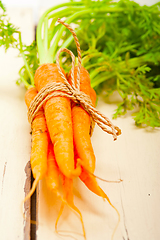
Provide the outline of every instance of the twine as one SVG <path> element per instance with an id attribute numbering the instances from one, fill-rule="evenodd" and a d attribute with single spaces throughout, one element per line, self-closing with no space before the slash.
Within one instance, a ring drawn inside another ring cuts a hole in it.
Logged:
<path id="1" fill-rule="evenodd" d="M 66 23 L 59 18 L 58 17 L 58 22 L 64 25 L 72 34 L 75 41 L 76 46 L 77 48 L 78 58 L 78 62 L 77 77 L 77 86 L 76 86 L 79 91 L 80 89 L 80 75 L 81 61 L 82 57 L 81 56 L 81 51 L 79 41 L 77 37 L 75 32 L 74 31 L 70 26 L 70 25 Z M 75 86 L 74 75 L 72 76 L 71 74 L 71 79 L 73 79 L 72 86 L 76 87 Z M 74 73 L 74 67 L 72 64 L 73 71 Z M 59 59 L 57 59 L 58 61 L 59 63 Z"/>
<path id="2" fill-rule="evenodd" d="M 59 22 L 66 26 L 71 32 L 72 33 L 75 40 L 77 46 L 78 58 L 78 67 L 77 71 L 76 84 L 75 82 L 74 75 L 75 57 L 73 53 L 69 50 L 66 48 L 62 48 L 57 52 L 56 61 L 57 66 L 60 74 L 64 81 L 64 83 L 54 83 L 48 84 L 38 92 L 38 93 L 34 99 L 31 103 L 31 104 L 28 111 L 28 119 L 31 124 L 36 114 L 39 110 L 45 103 L 48 100 L 53 97 L 59 96 L 68 98 L 77 104 L 81 105 L 86 112 L 88 113 L 101 129 L 109 134 L 112 134 L 115 141 L 117 138 L 117 136 L 121 134 L 121 130 L 116 126 L 114 126 L 107 116 L 101 113 L 95 108 L 93 106 L 90 97 L 86 94 L 84 92 L 80 91 L 80 75 L 81 59 L 81 55 L 80 46 L 78 40 L 75 33 L 71 27 L 67 24 L 62 21 L 63 20 L 58 19 L 58 23 Z M 59 61 L 59 57 L 61 52 L 66 52 L 70 55 L 72 59 L 71 78 L 71 85 L 68 81 L 63 73 L 62 73 Z"/>

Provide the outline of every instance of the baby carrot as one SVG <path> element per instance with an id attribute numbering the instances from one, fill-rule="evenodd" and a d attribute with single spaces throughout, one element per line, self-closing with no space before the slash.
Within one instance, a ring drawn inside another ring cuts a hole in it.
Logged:
<path id="1" fill-rule="evenodd" d="M 60 170 L 66 177 L 72 178 L 75 176 L 79 176 L 81 171 L 81 167 L 75 167 L 74 159 L 73 142 L 73 135 L 71 115 L 71 104 L 69 99 L 65 97 L 58 96 L 50 98 L 44 105 L 44 108 L 46 120 L 51 140 L 53 144 L 55 157 Z M 39 91 L 49 83 L 60 82 L 65 82 L 58 71 L 58 68 L 56 64 L 48 63 L 46 64 L 40 65 L 36 71 L 34 81 L 35 81 L 35 85 L 38 90 Z"/>
<path id="2" fill-rule="evenodd" d="M 45 177 L 47 186 L 49 190 L 53 191 L 59 196 L 60 196 L 59 191 L 58 193 L 59 183 L 59 174 L 60 174 L 58 166 L 56 162 L 53 150 L 53 146 L 51 142 L 49 144 L 48 151 L 47 166 L 47 170 L 46 175 Z"/>
<path id="3" fill-rule="evenodd" d="M 93 173 L 95 169 L 95 157 L 90 137 L 90 133 L 91 119 L 88 113 L 80 106 L 74 103 L 73 102 L 72 111 L 73 132 L 74 139 L 74 143 L 75 147 L 78 157 L 82 160 L 82 164 L 89 172 Z M 88 72 L 85 68 L 81 66 L 80 77 L 80 90 L 86 94 L 90 97 L 93 103 L 94 106 L 95 104 L 96 97 L 95 90 L 91 89 L 89 73 Z M 76 83 L 76 79 L 78 67 L 76 65 L 74 72 L 75 81 Z M 69 73 L 68 80 L 71 84 L 71 76 Z"/>
<path id="4" fill-rule="evenodd" d="M 92 88 L 90 88 L 90 98 L 94 107 L 95 107 L 96 103 L 96 98 L 97 98 L 95 90 Z M 91 117 L 90 130 L 90 136 L 92 136 L 93 131 L 95 124 L 95 123 Z"/>
<path id="5" fill-rule="evenodd" d="M 66 204 L 79 215 L 82 226 L 83 233 L 84 239 L 86 239 L 86 235 L 83 221 L 82 215 L 78 208 L 75 206 L 73 198 L 73 179 L 68 178 L 63 175 L 62 174 L 62 178 L 63 194 L 64 192 L 63 199 L 65 201 L 62 201 L 61 208 L 59 212 L 59 214 L 56 221 L 55 228 L 57 232 L 57 226 L 59 219 L 62 214 L 65 204 Z"/>
<path id="6" fill-rule="evenodd" d="M 40 180 L 45 176 L 47 169 L 47 162 L 48 148 L 49 138 L 48 131 L 45 119 L 43 108 L 41 108 L 37 113 L 32 123 L 32 138 L 31 151 L 31 155 L 30 159 L 31 167 L 34 179 L 35 179 L 32 186 L 31 190 L 24 200 L 25 202 L 32 195 L 39 181 Z M 37 92 L 36 88 L 29 88 L 26 93 L 25 96 L 25 100 L 27 107 L 29 107 L 31 103 L 35 96 L 36 96 Z"/>

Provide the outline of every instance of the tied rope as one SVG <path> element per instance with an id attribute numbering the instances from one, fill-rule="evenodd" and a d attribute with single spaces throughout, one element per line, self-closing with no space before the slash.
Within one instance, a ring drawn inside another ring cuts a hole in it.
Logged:
<path id="1" fill-rule="evenodd" d="M 59 72 L 64 81 L 64 83 L 58 82 L 60 83 L 56 83 L 48 84 L 38 92 L 38 93 L 31 103 L 28 112 L 28 119 L 31 124 L 36 114 L 46 101 L 53 97 L 59 96 L 64 97 L 66 97 L 78 104 L 82 106 L 84 110 L 88 113 L 101 129 L 109 134 L 112 134 L 115 141 L 117 138 L 117 136 L 121 134 L 121 130 L 110 121 L 108 117 L 101 113 L 95 108 L 93 106 L 90 97 L 86 94 L 84 92 L 80 91 L 80 78 L 81 58 L 81 54 L 80 47 L 77 36 L 76 35 L 74 31 L 68 24 L 63 22 L 62 20 L 58 19 L 58 21 L 68 28 L 72 34 L 76 43 L 78 55 L 78 65 L 76 81 L 75 83 L 74 75 L 75 57 L 73 53 L 69 50 L 66 48 L 61 48 L 57 53 L 56 59 L 56 63 L 58 68 L 58 72 Z M 63 73 L 62 73 L 60 65 L 59 58 L 61 52 L 66 52 L 70 55 L 72 59 L 71 78 L 71 85 L 68 81 Z"/>

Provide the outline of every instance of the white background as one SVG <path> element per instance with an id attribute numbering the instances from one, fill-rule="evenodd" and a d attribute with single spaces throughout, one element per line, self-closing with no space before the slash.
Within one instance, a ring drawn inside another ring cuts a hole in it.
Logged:
<path id="1" fill-rule="evenodd" d="M 46 6 L 44 7 L 58 4 L 65 2 L 68 2 L 68 0 L 26 0 L 28 1 L 24 0 L 2 0 L 3 3 L 7 6 L 7 5 L 12 6 L 20 6 L 31 7 L 35 8 L 33 7 Z M 134 1 L 140 4 L 145 4 L 150 5 L 154 4 L 158 2 L 158 0 L 136 0 Z"/>
<path id="2" fill-rule="evenodd" d="M 67 2 L 70 0 L 26 0 L 2 0 L 3 4 L 5 4 L 6 7 L 29 7 L 33 8 L 35 16 L 35 20 L 36 19 L 39 8 L 40 9 L 44 7 L 45 8 L 55 5 L 57 5 L 61 3 Z M 134 1 L 142 5 L 146 4 L 147 5 L 152 5 L 160 1 L 158 0 L 136 0 Z"/>

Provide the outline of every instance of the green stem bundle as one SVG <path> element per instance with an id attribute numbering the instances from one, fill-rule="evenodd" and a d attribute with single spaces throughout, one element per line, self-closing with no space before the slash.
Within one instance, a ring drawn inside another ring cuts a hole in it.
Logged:
<path id="1" fill-rule="evenodd" d="M 77 56 L 77 50 L 71 33 L 62 25 L 57 23 L 58 18 L 63 18 L 67 24 L 72 24 L 79 40 L 82 52 L 82 65 L 90 72 L 91 84 L 95 89 L 98 95 L 106 99 L 117 90 L 122 99 L 115 112 L 114 117 L 122 116 L 128 111 L 139 108 L 134 113 L 135 125 L 142 126 L 160 127 L 160 45 L 160 9 L 159 11 L 160 2 L 151 6 L 141 6 L 133 1 L 129 0 L 120 0 L 117 2 L 110 0 L 101 0 L 97 1 L 93 0 L 71 0 L 70 2 L 57 5 L 50 8 L 42 15 L 37 26 L 36 39 L 30 46 L 23 45 L 21 39 L 21 35 L 17 28 L 7 20 L 7 24 L 4 20 L 6 17 L 5 9 L 0 0 L 0 5 L 4 12 L 0 17 L 1 30 L 0 31 L 0 45 L 4 45 L 6 50 L 10 47 L 18 48 L 24 61 L 24 66 L 19 70 L 20 78 L 19 82 L 23 82 L 26 87 L 34 86 L 34 73 L 39 65 L 45 63 L 52 63 L 56 61 L 56 53 L 62 47 L 66 47 L 70 50 Z M 64 64 L 64 68 L 67 72 L 71 66 L 71 61 L 70 57 L 64 53 L 60 55 L 60 59 Z M 18 39 L 15 38 L 15 33 L 18 33 Z"/>

